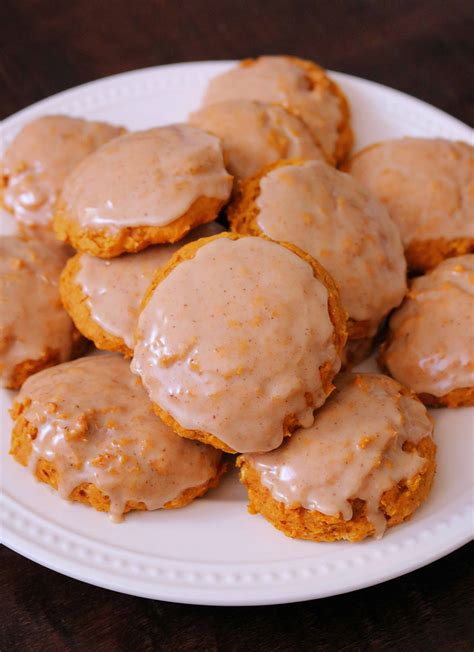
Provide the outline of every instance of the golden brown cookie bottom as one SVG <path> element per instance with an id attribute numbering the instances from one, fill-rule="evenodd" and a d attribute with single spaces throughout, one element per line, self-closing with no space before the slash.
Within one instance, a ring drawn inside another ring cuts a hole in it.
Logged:
<path id="1" fill-rule="evenodd" d="M 213 221 L 225 202 L 221 199 L 202 197 L 193 203 L 186 213 L 168 225 L 158 226 L 134 226 L 120 228 L 116 230 L 104 228 L 100 229 L 84 228 L 72 217 L 67 214 L 64 204 L 59 200 L 53 220 L 53 227 L 57 237 L 61 240 L 70 244 L 79 251 L 103 258 L 111 258 L 126 252 L 136 253 L 153 244 L 173 243 L 179 241 L 191 230 L 200 225 Z"/>
<path id="2" fill-rule="evenodd" d="M 176 434 L 184 438 L 198 441 L 211 446 L 228 454 L 236 454 L 239 452 L 234 450 L 217 437 L 207 432 L 196 430 L 185 429 L 168 413 L 160 408 L 157 404 L 153 403 L 152 405 L 155 412 L 164 423 L 173 429 Z M 290 436 L 299 426 L 295 416 L 291 414 L 285 418 L 283 425 L 283 437 Z"/>
<path id="3" fill-rule="evenodd" d="M 356 542 L 373 535 L 376 529 L 367 518 L 365 502 L 359 499 L 352 500 L 353 515 L 351 519 L 346 521 L 338 516 L 329 516 L 317 511 L 310 511 L 302 507 L 289 507 L 273 498 L 269 490 L 261 484 L 259 473 L 240 456 L 236 463 L 240 467 L 241 481 L 247 488 L 249 501 L 247 510 L 252 514 L 261 514 L 276 528 L 289 537 L 322 542 L 331 542 L 341 540 Z M 421 471 L 405 482 L 400 482 L 382 495 L 379 508 L 384 515 L 388 527 L 392 527 L 410 518 L 414 511 L 426 500 L 431 488 L 436 468 L 436 447 L 431 437 L 425 437 L 416 445 L 406 441 L 403 447 L 406 451 L 416 450 L 427 461 Z"/>
<path id="4" fill-rule="evenodd" d="M 474 406 L 474 387 L 467 388 L 463 388 L 455 389 L 442 396 L 438 397 L 428 393 L 421 393 L 417 395 L 425 405 L 432 407 L 444 407 L 453 408 Z"/>
<path id="5" fill-rule="evenodd" d="M 235 197 L 227 209 L 227 214 L 231 230 L 235 233 L 243 235 L 260 236 L 264 235 L 258 226 L 257 221 L 259 210 L 256 203 L 260 193 L 260 180 L 273 170 L 290 165 L 296 165 L 301 164 L 305 161 L 298 159 L 287 159 L 266 165 L 253 176 L 239 182 L 237 187 L 238 189 Z"/>
<path id="6" fill-rule="evenodd" d="M 19 464 L 27 467 L 32 448 L 32 442 L 36 436 L 36 430 L 21 414 L 22 404 L 14 404 L 11 413 L 15 422 L 11 437 L 11 444 L 10 453 Z M 92 483 L 82 483 L 71 491 L 68 500 L 79 502 L 88 505 L 101 512 L 108 512 L 110 508 L 110 498 Z M 204 494 L 210 489 L 218 486 L 220 478 L 227 468 L 227 463 L 221 461 L 214 477 L 199 486 L 188 488 L 175 498 L 164 505 L 163 509 L 171 509 L 183 507 Z M 58 490 L 58 472 L 53 462 L 40 458 L 37 463 L 34 474 L 37 479 L 49 485 L 54 489 Z M 123 513 L 135 510 L 146 511 L 146 506 L 143 502 L 127 501 Z"/>
<path id="7" fill-rule="evenodd" d="M 295 246 L 288 243 L 277 243 L 290 250 L 311 265 L 315 277 L 324 284 L 328 292 L 328 310 L 334 329 L 334 344 L 338 354 L 342 359 L 342 354 L 347 338 L 347 314 L 342 306 L 336 284 L 327 271 L 313 258 Z M 142 303 L 142 310 L 144 309 L 156 288 L 181 262 L 194 258 L 200 247 L 214 240 L 221 238 L 227 238 L 235 240 L 245 236 L 234 233 L 225 232 L 220 234 L 192 242 L 179 249 L 167 264 L 156 273 L 146 293 Z M 192 439 L 208 444 L 227 453 L 237 453 L 235 451 L 213 434 L 196 430 L 184 428 L 167 412 L 154 402 L 153 407 L 157 415 L 177 434 L 185 438 Z M 328 362 L 319 369 L 322 385 L 327 396 L 335 389 L 332 383 L 334 375 L 332 367 Z M 297 421 L 295 415 L 287 415 L 282 424 L 283 436 L 288 436 L 300 425 Z M 308 406 L 312 403 L 307 396 Z M 261 236 L 267 240 L 266 236 Z"/>
<path id="8" fill-rule="evenodd" d="M 462 238 L 452 239 L 438 238 L 438 239 L 419 241 L 415 240 L 408 245 L 405 250 L 405 254 L 409 269 L 413 272 L 425 272 L 431 270 L 443 261 L 448 258 L 474 253 L 474 238 Z"/>
<path id="9" fill-rule="evenodd" d="M 47 347 L 42 355 L 36 359 L 29 359 L 21 362 L 16 365 L 8 376 L 3 382 L 3 386 L 8 389 L 18 390 L 30 376 L 49 367 L 59 364 L 63 361 L 58 350 Z M 72 337 L 72 345 L 71 354 L 68 359 L 73 359 L 80 356 L 87 349 L 87 343 L 79 332 L 74 330 Z"/>
<path id="10" fill-rule="evenodd" d="M 372 322 L 368 320 L 362 321 L 357 321 L 349 318 L 348 323 L 348 339 L 343 353 L 342 364 L 342 371 L 349 371 L 372 355 L 375 347 L 380 340 L 384 328 L 385 320 L 384 318 L 375 330 Z"/>
<path id="11" fill-rule="evenodd" d="M 61 300 L 65 309 L 73 321 L 76 327 L 85 337 L 93 342 L 98 349 L 109 351 L 122 353 L 125 357 L 131 357 L 134 353 L 126 344 L 123 339 L 108 332 L 99 325 L 93 318 L 87 302 L 87 297 L 83 292 L 81 286 L 76 283 L 75 279 L 80 270 L 81 260 L 81 254 L 77 254 L 69 259 L 60 276 L 60 292 Z"/>

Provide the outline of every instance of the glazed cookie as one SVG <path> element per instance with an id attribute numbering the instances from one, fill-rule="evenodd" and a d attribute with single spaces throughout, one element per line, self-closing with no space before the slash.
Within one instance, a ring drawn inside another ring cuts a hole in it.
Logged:
<path id="1" fill-rule="evenodd" d="M 381 537 L 386 529 L 408 519 L 424 501 L 430 492 L 436 466 L 435 459 L 436 447 L 432 438 L 433 425 L 426 409 L 418 399 L 397 382 L 383 375 L 371 374 L 341 374 L 336 380 L 336 389 L 322 408 L 318 410 L 313 427 L 299 429 L 278 449 L 268 453 L 246 455 L 238 457 L 242 482 L 247 487 L 250 513 L 260 513 L 273 525 L 290 537 L 328 542 L 340 540 L 359 541 L 369 536 Z"/>
<path id="2" fill-rule="evenodd" d="M 280 106 L 266 104 L 249 100 L 231 100 L 207 106 L 189 116 L 189 122 L 221 138 L 226 167 L 234 177 L 235 182 L 252 176 L 265 166 L 283 159 L 296 157 L 306 159 L 325 160 L 321 150 L 316 144 L 310 132 L 303 122 Z"/>
<path id="3" fill-rule="evenodd" d="M 27 124 L 19 133 L 4 153 L 0 166 L 0 201 L 22 224 L 33 226 L 44 226 L 50 223 L 57 197 L 67 176 L 77 164 L 104 143 L 124 133 L 126 129 L 101 122 L 93 122 L 61 115 L 51 115 L 37 119 Z"/>
<path id="4" fill-rule="evenodd" d="M 326 73 L 322 68 L 313 62 L 289 56 L 263 56 L 256 59 L 248 59 L 241 62 L 239 66 L 214 78 L 209 84 L 204 101 L 205 105 L 215 104 L 224 101 L 238 99 L 254 100 L 271 104 L 278 104 L 290 111 L 305 123 L 329 160 L 340 162 L 346 158 L 351 149 L 353 138 L 348 101 L 340 88 Z"/>
<path id="5" fill-rule="evenodd" d="M 69 255 L 67 248 L 51 239 L 26 240 L 16 236 L 0 236 L 0 376 L 2 386 L 13 389 L 19 388 L 28 376 L 44 368 L 67 360 L 78 354 L 82 348 L 83 341 L 70 318 L 61 305 L 58 286 L 60 273 Z"/>
<path id="6" fill-rule="evenodd" d="M 267 451 L 279 446 L 285 436 L 299 425 L 312 425 L 314 409 L 322 405 L 333 388 L 332 379 L 339 370 L 341 353 L 346 338 L 345 317 L 336 286 L 327 272 L 309 256 L 291 245 L 282 245 L 265 238 L 247 237 L 226 233 L 189 244 L 178 251 L 166 267 L 156 275 L 145 297 L 137 328 L 132 370 L 140 376 L 160 417 L 182 436 L 203 441 L 229 452 Z"/>
<path id="7" fill-rule="evenodd" d="M 197 239 L 214 235 L 224 231 L 223 227 L 214 221 L 192 230 L 186 238 L 178 243 L 167 245 L 155 245 L 137 254 L 124 254 L 118 257 L 106 260 L 86 254 L 77 254 L 69 260 L 61 275 L 60 288 L 62 302 L 80 332 L 95 343 L 97 348 L 112 351 L 118 351 L 128 356 L 132 356 L 134 343 L 134 333 L 142 299 L 156 271 L 165 265 L 181 246 Z"/>
<path id="8" fill-rule="evenodd" d="M 406 290 L 406 265 L 399 233 L 382 204 L 349 176 L 321 162 L 294 160 L 280 162 L 263 169 L 254 177 L 241 184 L 240 195 L 227 211 L 231 226 L 235 232 L 255 235 L 264 234 L 273 239 L 294 244 L 318 260 L 330 273 L 338 285 L 342 302 L 349 315 L 348 331 L 350 340 L 357 340 L 357 351 L 370 352 L 370 342 L 384 316 L 402 301 Z M 366 340 L 366 344 L 361 348 L 361 340 Z"/>
<path id="9" fill-rule="evenodd" d="M 434 267 L 445 258 L 474 252 L 474 186 L 473 147 L 465 143 L 438 139 L 405 138 L 372 145 L 358 153 L 348 164 L 347 169 L 359 181 L 372 191 L 386 206 L 400 230 L 409 267 L 415 271 L 425 271 Z"/>
<path id="10" fill-rule="evenodd" d="M 426 405 L 454 407 L 474 405 L 474 254 L 447 259 L 425 276 L 414 279 L 407 297 L 402 305 L 391 317 L 386 341 L 382 346 L 379 360 L 382 366 L 395 378 L 412 389 Z"/>
<path id="11" fill-rule="evenodd" d="M 138 379 L 131 374 L 128 363 L 119 356 L 108 354 L 100 356 L 87 357 L 40 372 L 27 380 L 12 408 L 13 428 L 10 452 L 19 463 L 28 467 L 39 480 L 52 486 L 64 498 L 90 505 L 99 511 L 107 511 L 116 520 L 121 520 L 123 514 L 131 510 L 151 510 L 183 507 L 217 484 L 223 468 L 220 452 L 208 446 L 180 438 L 154 414 L 147 396 Z"/>
<path id="12" fill-rule="evenodd" d="M 125 252 L 137 252 L 152 244 L 172 243 L 182 239 L 193 227 L 212 221 L 228 198 L 232 187 L 232 178 L 225 169 L 220 141 L 216 137 L 190 125 L 169 125 L 126 135 L 104 146 L 82 162 L 66 180 L 54 218 L 53 225 L 58 238 L 70 243 L 79 251 L 105 258 L 113 257 Z"/>

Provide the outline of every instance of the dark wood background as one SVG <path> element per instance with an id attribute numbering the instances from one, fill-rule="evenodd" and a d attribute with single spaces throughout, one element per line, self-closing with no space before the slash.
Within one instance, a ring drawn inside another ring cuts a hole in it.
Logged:
<path id="1" fill-rule="evenodd" d="M 0 114 L 2 118 L 49 95 L 96 78 L 141 67 L 190 60 L 240 58 L 261 53 L 290 53 L 316 60 L 327 67 L 381 82 L 416 96 L 471 124 L 474 120 L 472 72 L 474 17 L 471 0 L 162 0 L 0 0 Z M 75 581 L 40 567 L 5 548 L 0 550 L 0 651 L 21 650 L 161 650 L 172 651 L 219 650 L 276 651 L 322 650 L 471 651 L 474 647 L 472 546 L 467 546 L 448 557 L 414 573 L 373 588 L 323 600 L 284 606 L 252 608 L 217 608 L 176 605 L 117 594 Z"/>

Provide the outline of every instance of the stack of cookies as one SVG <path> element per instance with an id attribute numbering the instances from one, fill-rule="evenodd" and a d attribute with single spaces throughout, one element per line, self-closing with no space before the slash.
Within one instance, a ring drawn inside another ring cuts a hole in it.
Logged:
<path id="1" fill-rule="evenodd" d="M 317 541 L 360 540 L 408 519 L 429 494 L 436 468 L 433 422 L 424 405 L 456 407 L 474 404 L 473 306 L 474 242 L 472 170 L 473 148 L 464 143 L 410 138 L 378 143 L 350 157 L 353 138 L 348 101 L 336 83 L 315 63 L 287 56 L 265 56 L 239 65 L 210 81 L 202 106 L 186 122 L 129 133 L 119 127 L 60 116 L 47 116 L 25 126 L 3 155 L 0 198 L 20 224 L 20 235 L 0 239 L 1 301 L 7 305 L 0 318 L 0 372 L 4 386 L 20 391 L 13 406 L 12 456 L 66 499 L 83 502 L 120 520 L 127 511 L 182 507 L 215 486 L 234 461 L 249 495 L 249 512 L 260 513 L 285 535 Z M 378 347 L 382 373 L 352 373 L 351 368 Z M 76 358 L 94 347 L 109 353 Z"/>

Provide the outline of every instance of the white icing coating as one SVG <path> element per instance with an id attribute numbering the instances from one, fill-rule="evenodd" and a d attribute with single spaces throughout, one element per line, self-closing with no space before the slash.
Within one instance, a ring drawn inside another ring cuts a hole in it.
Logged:
<path id="1" fill-rule="evenodd" d="M 353 320 L 370 322 L 366 335 L 373 335 L 383 317 L 401 302 L 406 291 L 406 265 L 399 233 L 383 205 L 349 176 L 317 161 L 308 161 L 301 164 L 277 167 L 260 180 L 260 193 L 255 201 L 258 209 L 257 224 L 263 233 L 274 239 L 295 244 L 318 260 L 332 275 L 339 287 L 343 304 Z"/>
<path id="2" fill-rule="evenodd" d="M 3 200 L 6 207 L 19 220 L 27 224 L 38 225 L 48 224 L 51 218 L 56 200 L 66 178 L 76 165 L 104 143 L 124 133 L 125 129 L 100 122 L 93 122 L 61 115 L 43 116 L 27 124 L 19 133 L 5 152 L 1 165 L 0 174 L 5 177 L 5 187 L 3 191 Z"/>
<path id="3" fill-rule="evenodd" d="M 81 163 L 67 179 L 61 197 L 65 213 L 85 228 L 99 229 L 105 226 L 116 229 L 131 226 L 164 226 L 170 224 L 185 214 L 199 198 L 219 199 L 223 202 L 228 198 L 232 187 L 232 178 L 225 169 L 219 139 L 193 126 L 178 124 L 131 133 L 105 145 Z"/>
<path id="4" fill-rule="evenodd" d="M 314 72 L 319 71 L 319 79 L 311 78 L 307 71 L 290 57 L 280 56 L 262 56 L 254 61 L 246 62 L 212 79 L 208 86 L 204 101 L 205 105 L 236 99 L 254 100 L 271 104 L 276 103 L 288 109 L 303 120 L 319 143 L 330 156 L 334 153 L 339 135 L 338 130 L 343 120 L 340 99 L 329 84 L 323 70 L 316 66 Z"/>
<path id="5" fill-rule="evenodd" d="M 108 354 L 100 356 L 87 357 L 43 371 L 29 378 L 24 385 L 17 400 L 25 404 L 22 415 L 37 432 L 32 444 L 29 467 L 34 474 L 40 459 L 53 463 L 57 473 L 59 495 L 66 499 L 74 489 L 84 483 L 92 483 L 110 499 L 110 515 L 116 520 L 120 519 L 127 502 L 144 503 L 148 510 L 158 509 L 177 498 L 186 490 L 206 483 L 216 475 L 221 456 L 220 452 L 208 446 L 180 438 L 154 414 L 150 403 L 138 379 L 131 374 L 128 363 L 119 356 Z"/>
<path id="6" fill-rule="evenodd" d="M 336 388 L 322 408 L 316 412 L 314 425 L 297 430 L 279 449 L 265 454 L 244 455 L 244 459 L 259 473 L 262 484 L 269 489 L 274 499 L 290 507 L 301 506 L 309 510 L 350 520 L 353 514 L 352 500 L 358 498 L 366 502 L 368 520 L 374 525 L 376 536 L 382 536 L 386 526 L 386 520 L 379 507 L 382 494 L 403 480 L 408 480 L 422 470 L 426 462 L 416 451 L 408 452 L 403 450 L 403 444 L 408 441 L 417 444 L 423 437 L 432 437 L 433 425 L 425 407 L 416 398 L 403 395 L 399 383 L 386 376 L 371 374 L 342 374 L 335 380 Z"/>
<path id="7" fill-rule="evenodd" d="M 427 275 L 415 279 L 403 304 L 390 318 L 389 344 L 384 354 L 384 362 L 392 375 L 417 393 L 427 393 L 440 397 L 455 389 L 474 387 L 474 254 L 446 259 Z"/>
<path id="8" fill-rule="evenodd" d="M 366 149 L 354 157 L 349 166 L 350 173 L 376 195 L 386 206 L 399 229 L 405 246 L 414 241 L 443 238 L 474 237 L 474 148 L 466 143 L 438 139 L 404 138 L 380 143 Z"/>
<path id="9" fill-rule="evenodd" d="M 0 240 L 0 375 L 3 386 L 11 386 L 17 371 L 17 366 L 28 361 L 39 361 L 55 352 L 57 361 L 65 361 L 71 356 L 75 329 L 71 319 L 62 307 L 59 294 L 59 276 L 68 257 L 68 249 L 56 241 L 45 239 L 25 240 L 16 236 L 2 236 Z"/>
<path id="10" fill-rule="evenodd" d="M 123 340 L 131 350 L 134 345 L 134 333 L 142 299 L 156 271 L 164 266 L 183 245 L 200 238 L 215 235 L 225 230 L 218 223 L 213 222 L 201 226 L 191 231 L 185 239 L 177 243 L 168 245 L 156 245 L 136 254 L 127 254 L 111 259 L 102 259 L 86 254 L 81 255 L 79 271 L 74 280 L 81 288 L 92 318 L 103 330 Z"/>
<path id="11" fill-rule="evenodd" d="M 283 159 L 294 158 L 325 160 L 322 152 L 315 142 L 310 132 L 303 122 L 280 106 L 248 100 L 231 100 L 206 106 L 191 115 L 189 122 L 221 138 L 226 167 L 236 180 L 242 180 L 255 174 L 263 167 Z"/>
<path id="12" fill-rule="evenodd" d="M 157 287 L 139 318 L 132 370 L 140 375 L 151 399 L 174 418 L 182 427 L 210 433 L 235 450 L 240 452 L 272 450 L 283 440 L 285 418 L 294 414 L 300 424 L 309 425 L 313 422 L 313 408 L 322 404 L 327 396 L 318 370 L 324 366 L 330 377 L 339 370 L 340 362 L 333 340 L 334 328 L 328 313 L 328 292 L 323 283 L 314 277 L 312 267 L 293 252 L 278 244 L 261 238 L 245 237 L 235 240 L 223 236 L 200 247 L 192 259 L 179 263 Z"/>

